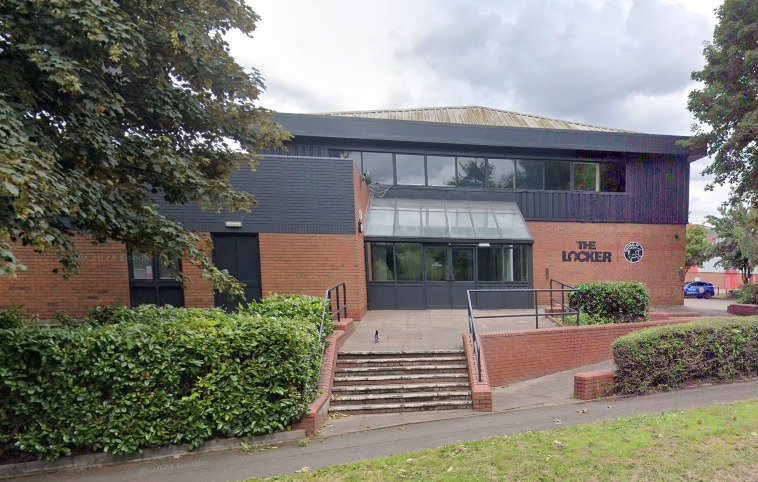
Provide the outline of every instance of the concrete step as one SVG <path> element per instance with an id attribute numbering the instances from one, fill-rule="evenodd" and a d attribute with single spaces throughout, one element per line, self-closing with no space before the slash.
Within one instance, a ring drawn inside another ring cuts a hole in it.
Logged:
<path id="1" fill-rule="evenodd" d="M 338 352 L 338 360 L 361 359 L 370 358 L 374 359 L 391 358 L 427 358 L 453 356 L 464 356 L 463 350 L 440 350 L 422 351 L 418 350 L 396 351 L 386 351 L 379 350 L 375 351 L 364 351 Z"/>
<path id="2" fill-rule="evenodd" d="M 342 358 L 342 353 L 338 358 L 338 366 L 348 367 L 358 365 L 384 366 L 405 365 L 409 364 L 420 365 L 427 365 L 434 364 L 438 365 L 445 364 L 466 363 L 465 355 L 455 356 L 416 357 L 418 356 L 384 358 Z"/>
<path id="3" fill-rule="evenodd" d="M 358 366 L 346 368 L 342 368 L 338 367 L 335 371 L 335 377 L 346 376 L 377 375 L 414 374 L 443 373 L 447 374 L 458 373 L 467 373 L 468 368 L 466 364 L 458 364 L 454 365 L 431 365 L 387 366 Z"/>
<path id="4" fill-rule="evenodd" d="M 459 409 L 472 409 L 472 402 L 469 400 L 453 400 L 447 401 L 439 400 L 441 401 L 425 402 L 392 403 L 357 405 L 330 404 L 330 412 L 346 413 L 350 414 L 371 413 L 389 413 L 415 411 L 446 410 Z"/>
<path id="5" fill-rule="evenodd" d="M 376 413 L 452 409 L 468 409 L 472 407 L 467 361 L 462 350 L 440 350 L 436 351 L 380 351 L 339 353 L 329 412 L 366 413 Z"/>
<path id="6" fill-rule="evenodd" d="M 384 375 L 379 375 L 373 376 L 369 375 L 359 376 L 335 376 L 334 382 L 334 386 L 359 385 L 374 385 L 400 383 L 406 382 L 409 383 L 430 383 L 447 382 L 468 381 L 468 373 L 454 373 L 450 374 L 444 373 L 429 373 L 427 374 Z"/>
<path id="7" fill-rule="evenodd" d="M 464 391 L 417 392 L 389 393 L 379 393 L 351 395 L 332 395 L 332 404 L 345 405 L 359 405 L 397 403 L 418 402 L 444 401 L 449 400 L 460 400 L 471 401 L 471 393 L 468 389 Z"/>
<path id="8" fill-rule="evenodd" d="M 466 381 L 454 382 L 422 383 L 394 384 L 390 383 L 378 385 L 363 385 L 333 386 L 332 393 L 337 395 L 346 394 L 371 393 L 414 392 L 420 392 L 425 391 L 429 392 L 442 391 L 465 391 L 469 390 L 469 383 L 467 379 Z"/>

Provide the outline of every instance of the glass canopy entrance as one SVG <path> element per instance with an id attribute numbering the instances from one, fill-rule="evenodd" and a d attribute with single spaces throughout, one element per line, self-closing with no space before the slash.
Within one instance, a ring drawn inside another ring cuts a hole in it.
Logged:
<path id="1" fill-rule="evenodd" d="M 506 240 L 516 242 L 533 242 L 525 222 L 515 202 L 389 198 L 374 197 L 369 207 L 365 231 L 365 237 L 402 238 L 426 238 L 472 240 L 479 239 Z"/>
<path id="2" fill-rule="evenodd" d="M 532 286 L 531 236 L 517 206 L 510 202 L 430 200 L 426 199 L 392 199 L 374 198 L 370 206 L 365 230 L 367 259 L 369 309 L 420 309 L 463 308 L 467 306 L 466 290 L 479 288 L 526 288 Z M 491 299 L 489 308 L 520 308 L 531 307 L 530 297 L 499 296 Z"/>

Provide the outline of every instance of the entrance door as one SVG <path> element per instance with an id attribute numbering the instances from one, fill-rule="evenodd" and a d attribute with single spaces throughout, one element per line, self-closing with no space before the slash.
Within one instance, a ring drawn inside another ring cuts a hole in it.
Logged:
<path id="1" fill-rule="evenodd" d="M 244 292 L 247 301 L 259 300 L 261 296 L 261 286 L 259 240 L 256 234 L 237 235 L 213 234 L 212 238 L 214 246 L 212 257 L 214 264 L 220 269 L 225 269 L 233 276 L 245 285 Z M 214 300 L 216 307 L 221 307 L 228 311 L 234 311 L 242 300 L 237 296 L 231 297 L 224 293 L 215 293 Z"/>
<path id="2" fill-rule="evenodd" d="M 451 306 L 451 299 L 449 250 L 447 245 L 426 245 L 424 250 L 425 264 L 425 286 L 426 308 L 431 309 L 449 309 Z"/>
<path id="3" fill-rule="evenodd" d="M 475 250 L 473 246 L 452 245 L 451 248 L 451 257 L 452 261 L 451 266 L 452 270 L 451 293 L 452 308 L 467 308 L 468 304 L 467 290 L 476 288 L 475 275 Z"/>

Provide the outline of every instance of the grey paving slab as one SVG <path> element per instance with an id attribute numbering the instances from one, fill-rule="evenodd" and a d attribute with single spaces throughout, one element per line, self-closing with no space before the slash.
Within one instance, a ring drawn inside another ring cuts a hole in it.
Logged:
<path id="1" fill-rule="evenodd" d="M 726 312 L 729 305 L 736 302 L 732 300 L 714 298 L 708 299 L 686 298 L 684 301 L 684 308 L 698 312 L 704 316 L 736 316 Z"/>
<path id="2" fill-rule="evenodd" d="M 345 352 L 356 351 L 431 350 L 462 349 L 462 334 L 469 332 L 467 310 L 394 310 L 392 311 L 369 311 L 357 325 L 356 330 L 346 342 L 341 351 Z M 535 319 L 532 310 L 477 310 L 476 315 L 490 316 L 495 315 L 519 315 L 512 318 L 481 319 L 477 321 L 478 332 L 535 329 Z M 538 318 L 540 328 L 555 327 L 554 323 L 542 316 Z M 373 339 L 379 330 L 379 342 Z"/>

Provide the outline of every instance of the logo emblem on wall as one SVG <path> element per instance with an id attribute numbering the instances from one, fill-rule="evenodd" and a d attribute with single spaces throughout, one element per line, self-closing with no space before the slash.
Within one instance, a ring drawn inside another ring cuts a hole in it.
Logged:
<path id="1" fill-rule="evenodd" d="M 636 242 L 630 242 L 625 246 L 624 251 L 624 255 L 627 261 L 633 263 L 637 263 L 642 259 L 644 251 L 642 245 Z"/>

